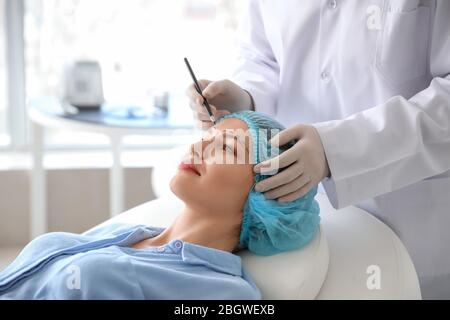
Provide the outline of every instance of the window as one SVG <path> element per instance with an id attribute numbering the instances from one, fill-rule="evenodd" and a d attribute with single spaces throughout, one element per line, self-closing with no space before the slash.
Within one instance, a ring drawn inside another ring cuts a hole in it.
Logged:
<path id="1" fill-rule="evenodd" d="M 27 0 L 25 3 L 26 87 L 28 101 L 43 96 L 54 96 L 58 94 L 59 75 L 65 63 L 71 59 L 86 58 L 99 60 L 102 67 L 105 96 L 106 100 L 122 103 L 138 104 L 150 100 L 155 92 L 167 91 L 173 95 L 183 95 L 186 87 L 191 82 L 183 61 L 184 56 L 188 56 L 199 78 L 221 79 L 230 75 L 234 57 L 234 33 L 245 1 L 239 0 L 93 0 Z M 101 138 L 96 138 L 99 143 L 105 143 Z M 93 140 L 85 137 L 79 141 Z M 65 141 L 71 140 L 66 134 Z"/>
<path id="2" fill-rule="evenodd" d="M 6 48 L 6 21 L 5 4 L 5 0 L 0 0 L 0 147 L 4 146 L 9 144 L 8 125 L 7 101 L 8 97 L 6 81 L 7 79 Z"/>

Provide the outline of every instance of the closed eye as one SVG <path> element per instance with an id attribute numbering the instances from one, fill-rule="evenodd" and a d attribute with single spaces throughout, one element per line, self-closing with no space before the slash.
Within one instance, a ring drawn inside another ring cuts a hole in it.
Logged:
<path id="1" fill-rule="evenodd" d="M 224 151 L 225 151 L 235 154 L 235 148 L 229 145 L 225 144 L 223 144 L 223 147 Z"/>

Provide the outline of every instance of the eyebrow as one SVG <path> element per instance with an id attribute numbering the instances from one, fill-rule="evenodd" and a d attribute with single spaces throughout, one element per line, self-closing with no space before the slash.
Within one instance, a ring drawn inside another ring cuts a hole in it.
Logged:
<path id="1" fill-rule="evenodd" d="M 243 142 L 242 139 L 239 139 L 238 136 L 235 135 L 230 132 L 228 131 L 230 130 L 226 130 L 221 132 L 223 133 L 221 134 L 225 133 L 225 136 L 232 137 L 234 140 L 235 141 L 240 143 L 243 144 L 246 151 L 249 152 L 249 149 L 246 144 L 244 140 Z M 235 146 L 236 145 L 233 145 L 233 149 Z"/>

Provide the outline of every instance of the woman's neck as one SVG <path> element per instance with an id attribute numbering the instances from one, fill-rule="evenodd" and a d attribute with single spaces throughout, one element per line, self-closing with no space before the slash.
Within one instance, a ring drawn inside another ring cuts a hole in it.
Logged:
<path id="1" fill-rule="evenodd" d="M 240 229 L 242 218 L 242 213 L 224 212 L 204 212 L 204 209 L 194 209 L 186 206 L 177 217 L 175 221 L 158 236 L 145 240 L 134 247 L 143 248 L 151 246 L 160 246 L 166 244 L 172 240 L 177 239 L 191 243 L 230 252 L 232 252 L 237 245 L 239 240 Z"/>

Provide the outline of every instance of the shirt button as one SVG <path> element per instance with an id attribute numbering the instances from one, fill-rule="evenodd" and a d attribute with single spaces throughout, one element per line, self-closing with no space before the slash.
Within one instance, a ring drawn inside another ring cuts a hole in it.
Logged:
<path id="1" fill-rule="evenodd" d="M 337 5 L 337 0 L 329 0 L 328 5 L 329 8 L 332 9 L 336 9 Z"/>
<path id="2" fill-rule="evenodd" d="M 183 245 L 181 241 L 176 241 L 174 244 L 177 249 L 183 248 L 182 247 Z"/>
<path id="3" fill-rule="evenodd" d="M 330 74 L 326 71 L 325 71 L 321 73 L 321 79 L 325 82 L 327 83 L 328 82 L 331 80 Z"/>
<path id="4" fill-rule="evenodd" d="M 161 246 L 157 248 L 157 251 L 160 252 L 164 252 L 165 251 L 165 247 L 163 246 Z"/>

